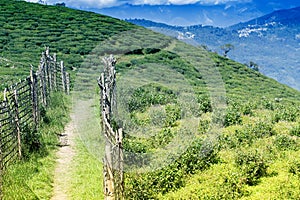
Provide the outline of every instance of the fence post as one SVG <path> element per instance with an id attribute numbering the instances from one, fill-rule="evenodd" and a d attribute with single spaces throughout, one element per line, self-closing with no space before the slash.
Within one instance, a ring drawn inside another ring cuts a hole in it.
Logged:
<path id="1" fill-rule="evenodd" d="M 31 67 L 30 74 L 30 79 L 31 95 L 32 107 L 33 121 L 35 125 L 35 129 L 37 129 L 38 121 L 38 111 L 37 96 L 36 79 L 33 69 L 33 67 Z"/>
<path id="2" fill-rule="evenodd" d="M 104 192 L 105 200 L 120 199 L 124 199 L 123 163 L 122 136 L 122 129 L 117 130 L 119 131 L 114 131 L 111 124 L 112 122 L 112 107 L 114 103 L 115 91 L 116 72 L 114 66 L 116 61 L 114 57 L 110 56 L 103 59 L 104 67 L 104 71 L 98 79 L 98 84 L 101 90 L 100 95 L 101 104 L 102 124 L 102 129 L 106 140 L 105 147 L 105 153 L 103 170 L 104 174 Z"/>
<path id="3" fill-rule="evenodd" d="M 66 83 L 65 78 L 66 78 L 65 74 L 65 70 L 63 61 L 60 62 L 61 71 L 62 85 L 62 91 L 65 92 L 66 92 Z"/>
<path id="4" fill-rule="evenodd" d="M 57 74 L 56 63 L 57 61 L 56 57 L 56 53 L 54 53 L 53 58 L 53 86 L 55 91 L 57 91 L 57 76 L 56 78 Z"/>
<path id="5" fill-rule="evenodd" d="M 18 97 L 17 90 L 14 90 L 13 101 L 14 101 L 15 115 L 15 122 L 17 134 L 18 148 L 18 153 L 20 159 L 22 155 L 21 148 L 21 132 L 20 127 L 19 118 Z"/>
<path id="6" fill-rule="evenodd" d="M 70 93 L 70 76 L 68 72 L 66 72 L 66 94 L 69 95 Z"/>
<path id="7" fill-rule="evenodd" d="M 46 92 L 47 92 L 46 86 L 45 73 L 45 63 L 46 57 L 45 59 L 45 54 L 43 51 L 42 55 L 41 62 L 40 61 L 39 71 L 41 87 L 41 92 L 42 102 L 44 106 L 47 106 L 47 96 Z"/>
<path id="8" fill-rule="evenodd" d="M 51 64 L 51 58 L 49 54 L 49 50 L 48 48 L 48 53 L 47 53 L 46 54 L 46 63 L 45 61 L 46 67 L 46 74 L 47 84 L 49 89 L 49 93 L 51 93 L 52 89 L 52 79 Z M 46 49 L 46 53 L 47 51 Z"/>
<path id="9" fill-rule="evenodd" d="M 3 100 L 6 101 L 7 101 L 6 92 L 7 94 L 7 88 L 5 88 L 4 91 L 3 96 Z"/>

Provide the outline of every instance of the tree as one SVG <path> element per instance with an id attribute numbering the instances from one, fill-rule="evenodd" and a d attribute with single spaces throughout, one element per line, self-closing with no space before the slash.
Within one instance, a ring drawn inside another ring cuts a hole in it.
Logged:
<path id="1" fill-rule="evenodd" d="M 252 61 L 251 60 L 248 66 L 250 68 L 256 71 L 259 71 L 259 67 L 258 64 L 257 64 Z"/>
<path id="2" fill-rule="evenodd" d="M 224 57 L 227 57 L 227 55 L 230 51 L 234 49 L 234 46 L 231 44 L 226 44 L 221 46 L 221 50 L 225 51 L 224 52 Z"/>

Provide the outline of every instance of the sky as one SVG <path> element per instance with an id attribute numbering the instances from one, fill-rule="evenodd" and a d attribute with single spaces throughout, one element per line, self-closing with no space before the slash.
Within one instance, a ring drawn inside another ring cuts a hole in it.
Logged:
<path id="1" fill-rule="evenodd" d="M 44 1 L 48 4 L 53 4 L 58 3 L 65 2 L 68 7 L 73 7 L 78 9 L 99 8 L 97 9 L 106 8 L 127 4 L 134 5 L 183 5 L 192 4 L 209 5 L 213 6 L 214 5 L 218 5 L 235 4 L 258 2 L 272 4 L 277 5 L 280 7 L 292 7 L 299 6 L 300 4 L 299 0 L 275 0 L 271 1 L 261 0 L 26 0 L 32 2 Z"/>
<path id="2" fill-rule="evenodd" d="M 300 0 L 25 0 L 32 2 L 45 1 L 48 5 L 52 5 L 56 3 L 65 3 L 67 7 L 83 10 L 91 11 L 114 17 L 121 19 L 136 18 L 148 19 L 156 22 L 160 22 L 172 25 L 176 25 L 185 26 L 198 24 L 222 27 L 233 25 L 240 22 L 244 22 L 271 12 L 280 9 L 286 9 L 300 6 Z"/>

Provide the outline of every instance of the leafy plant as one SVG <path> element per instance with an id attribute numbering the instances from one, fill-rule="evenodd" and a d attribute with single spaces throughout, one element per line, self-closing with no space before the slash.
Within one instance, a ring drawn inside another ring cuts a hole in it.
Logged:
<path id="1" fill-rule="evenodd" d="M 288 135 L 286 135 L 280 134 L 275 137 L 274 143 L 277 148 L 281 150 L 297 150 L 298 148 L 298 147 L 297 143 L 295 139 Z"/>
<path id="2" fill-rule="evenodd" d="M 180 119 L 181 117 L 181 111 L 180 107 L 176 104 L 167 104 L 165 108 L 166 112 L 165 127 L 172 127 L 176 125 L 176 121 Z"/>
<path id="3" fill-rule="evenodd" d="M 145 109 L 152 105 L 164 105 L 168 103 L 175 103 L 176 101 L 176 97 L 173 91 L 165 87 L 155 83 L 151 83 L 140 87 L 135 90 L 132 95 L 132 97 L 129 103 L 128 104 L 129 112 L 138 111 L 145 111 Z"/>
<path id="4" fill-rule="evenodd" d="M 242 119 L 241 114 L 237 108 L 233 107 L 229 107 L 227 110 L 225 117 L 225 119 L 224 123 L 225 127 L 236 124 L 240 124 L 242 123 Z"/>
<path id="5" fill-rule="evenodd" d="M 293 160 L 289 165 L 289 172 L 299 177 L 300 179 L 300 161 L 298 160 Z"/>
<path id="6" fill-rule="evenodd" d="M 300 137 L 300 124 L 296 124 L 298 125 L 293 126 L 291 130 L 290 131 L 290 135 L 296 136 Z"/>
<path id="7" fill-rule="evenodd" d="M 256 185 L 261 177 L 265 176 L 267 173 L 268 164 L 261 154 L 256 151 L 257 150 L 253 151 L 239 151 L 236 156 L 235 158 L 235 162 L 236 166 L 240 169 L 245 177 L 245 182 L 249 185 Z"/>

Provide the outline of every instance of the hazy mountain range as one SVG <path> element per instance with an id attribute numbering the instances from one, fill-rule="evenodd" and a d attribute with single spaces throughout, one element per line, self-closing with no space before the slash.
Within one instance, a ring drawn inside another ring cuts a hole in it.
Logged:
<path id="1" fill-rule="evenodd" d="M 132 18 L 142 18 L 158 22 L 166 23 L 172 25 L 177 25 L 186 26 L 198 24 L 209 25 L 224 27 L 232 25 L 240 22 L 244 22 L 249 20 L 272 12 L 276 10 L 285 9 L 289 9 L 295 7 L 300 6 L 300 1 L 292 0 L 187 0 L 123 0 L 27 0 L 25 1 L 36 2 L 51 5 L 58 3 L 64 2 L 67 7 L 83 10 L 92 11 L 121 19 Z"/>
<path id="2" fill-rule="evenodd" d="M 200 25 L 188 26 L 172 26 L 145 20 L 127 20 L 133 23 L 147 27 L 155 30 L 184 40 L 190 43 L 205 45 L 211 50 L 222 54 L 221 46 L 228 43 L 234 45 L 235 49 L 229 52 L 229 57 L 242 63 L 249 64 L 251 61 L 259 65 L 261 72 L 281 82 L 300 90 L 300 17 L 300 7 L 276 11 L 258 18 L 253 19 L 247 22 L 237 24 L 224 28 Z"/>
<path id="3" fill-rule="evenodd" d="M 285 1 L 277 0 L 270 1 L 262 0 L 243 1 L 215 1 L 210 4 L 205 4 L 201 3 L 182 5 L 134 5 L 126 4 L 119 6 L 94 10 L 94 11 L 111 16 L 123 19 L 126 18 L 142 18 L 173 25 L 178 25 L 185 26 L 198 24 L 218 26 L 219 27 L 226 27 L 240 22 L 244 22 L 271 12 L 275 10 L 283 9 L 300 6 L 300 2 L 295 2 L 295 0 L 289 0 Z"/>

